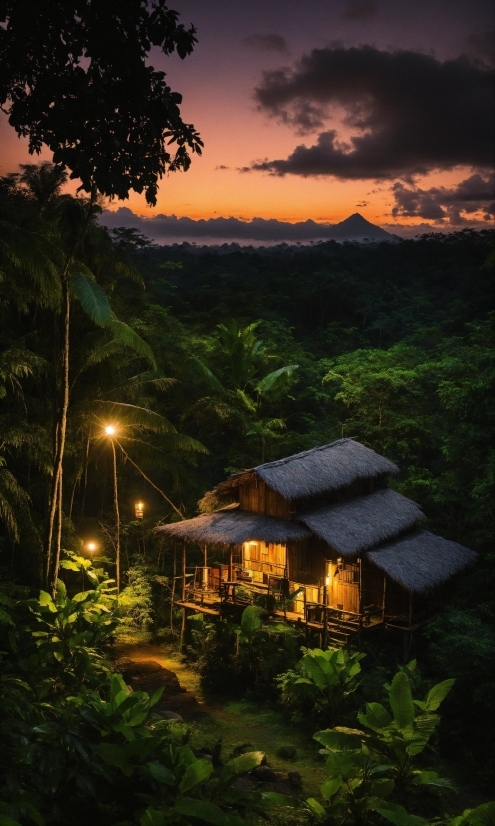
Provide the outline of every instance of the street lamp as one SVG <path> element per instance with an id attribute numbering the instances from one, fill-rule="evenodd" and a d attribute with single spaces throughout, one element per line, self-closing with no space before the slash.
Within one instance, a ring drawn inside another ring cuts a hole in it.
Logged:
<path id="1" fill-rule="evenodd" d="M 135 515 L 136 519 L 143 519 L 144 515 L 144 504 L 140 501 L 136 503 L 135 504 Z"/>
<path id="2" fill-rule="evenodd" d="M 108 424 L 104 429 L 105 434 L 109 437 L 112 449 L 113 465 L 113 482 L 114 506 L 116 529 L 116 541 L 115 545 L 116 551 L 116 579 L 117 595 L 120 591 L 120 520 L 118 500 L 117 469 L 116 453 L 115 448 L 114 437 L 117 431 L 116 425 Z"/>
<path id="3" fill-rule="evenodd" d="M 97 547 L 95 542 L 91 541 L 87 543 L 87 548 L 91 555 L 92 558 L 92 556 Z"/>

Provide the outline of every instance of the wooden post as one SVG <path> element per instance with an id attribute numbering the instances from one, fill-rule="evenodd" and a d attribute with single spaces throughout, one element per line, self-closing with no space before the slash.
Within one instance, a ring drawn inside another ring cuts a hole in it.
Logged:
<path id="1" fill-rule="evenodd" d="M 232 544 L 229 548 L 229 552 L 228 573 L 228 581 L 231 582 L 233 581 L 233 549 Z"/>
<path id="2" fill-rule="evenodd" d="M 184 604 L 186 596 L 186 543 L 184 540 L 182 551 L 182 568 L 181 591 L 181 600 Z M 186 624 L 186 609 L 183 605 L 182 610 L 182 618 L 180 635 L 179 644 L 179 650 L 182 651 L 184 637 Z"/>
<path id="3" fill-rule="evenodd" d="M 170 618 L 170 626 L 171 632 L 173 629 L 173 612 L 175 596 L 176 581 L 177 555 L 177 543 L 174 538 L 173 563 L 173 571 L 172 582 L 171 595 Z"/>
<path id="4" fill-rule="evenodd" d="M 362 603 L 363 599 L 362 576 L 363 572 L 362 560 L 360 557 L 358 561 L 359 567 L 359 576 L 358 589 L 359 609 L 359 613 L 361 617 L 363 611 L 363 607 Z"/>
<path id="5" fill-rule="evenodd" d="M 385 620 L 386 604 L 386 589 L 387 579 L 385 574 L 384 573 L 383 588 L 383 602 L 382 619 L 383 624 Z"/>

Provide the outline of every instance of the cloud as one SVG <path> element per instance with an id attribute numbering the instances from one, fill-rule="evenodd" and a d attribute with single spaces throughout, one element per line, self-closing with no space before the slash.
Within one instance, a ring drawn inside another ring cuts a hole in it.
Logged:
<path id="1" fill-rule="evenodd" d="M 289 54 L 289 48 L 284 38 L 280 35 L 272 33 L 266 35 L 254 34 L 243 39 L 242 44 L 259 51 L 274 51 L 283 54 Z"/>
<path id="2" fill-rule="evenodd" d="M 230 167 L 226 165 L 223 164 L 215 166 L 215 171 L 218 170 L 222 170 L 220 171 L 227 170 L 230 168 Z"/>
<path id="3" fill-rule="evenodd" d="M 374 18 L 377 14 L 377 3 L 373 0 L 349 0 L 346 10 L 343 12 L 342 17 L 346 19 L 368 21 Z"/>
<path id="4" fill-rule="evenodd" d="M 207 239 L 211 242 L 223 243 L 226 239 L 247 242 L 255 241 L 265 243 L 283 242 L 292 243 L 299 241 L 322 240 L 334 238 L 342 240 L 348 237 L 370 236 L 373 232 L 372 225 L 367 224 L 362 232 L 359 224 L 354 235 L 351 227 L 347 224 L 343 229 L 339 229 L 339 224 L 320 223 L 310 220 L 294 223 L 285 222 L 274 219 L 255 218 L 248 220 L 231 217 L 227 218 L 222 217 L 196 220 L 186 217 L 169 216 L 160 214 L 148 218 L 137 215 L 125 206 L 114 211 L 104 210 L 100 218 L 101 223 L 111 229 L 124 226 L 137 229 L 146 236 L 160 243 L 173 243 L 177 241 Z M 376 228 L 375 237 L 387 237 L 380 229 Z"/>
<path id="5" fill-rule="evenodd" d="M 288 174 L 307 176 L 327 175 L 343 179 L 362 179 L 387 180 L 426 173 L 434 169 L 450 169 L 458 165 L 486 168 L 492 166 L 494 121 L 493 88 L 495 73 L 484 66 L 475 65 L 464 57 L 442 62 L 432 56 L 410 51 L 382 51 L 368 45 L 349 48 L 334 44 L 328 47 L 313 50 L 292 67 L 264 72 L 262 83 L 254 91 L 259 110 L 286 123 L 301 133 L 320 131 L 316 142 L 310 146 L 300 143 L 286 159 L 271 159 L 253 163 L 250 168 L 281 176 Z M 342 140 L 336 129 L 327 129 L 327 121 L 336 105 L 345 111 L 343 123 L 352 136 Z"/>
<path id="6" fill-rule="evenodd" d="M 483 176 L 477 173 L 462 181 L 455 187 L 450 189 L 443 187 L 433 187 L 426 190 L 419 188 L 407 188 L 400 182 L 395 183 L 392 188 L 395 201 L 395 205 L 392 210 L 392 214 L 395 218 L 402 217 L 419 217 L 442 224 L 448 223 L 454 226 L 463 225 L 467 223 L 474 224 L 473 217 L 476 213 L 483 213 L 482 221 L 489 221 L 491 217 L 495 215 L 495 174 Z"/>
<path id="7" fill-rule="evenodd" d="M 472 58 L 479 59 L 488 66 L 495 67 L 495 30 L 479 33 L 474 33 L 468 36 L 465 41 L 465 45 L 466 51 Z"/>

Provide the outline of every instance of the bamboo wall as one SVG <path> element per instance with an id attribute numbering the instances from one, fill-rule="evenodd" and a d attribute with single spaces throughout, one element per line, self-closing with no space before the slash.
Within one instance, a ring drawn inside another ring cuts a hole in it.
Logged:
<path id="1" fill-rule="evenodd" d="M 251 483 L 239 486 L 239 504 L 241 509 L 282 518 L 289 519 L 291 514 L 290 503 L 279 494 L 267 486 L 263 480 L 259 479 L 254 479 Z"/>

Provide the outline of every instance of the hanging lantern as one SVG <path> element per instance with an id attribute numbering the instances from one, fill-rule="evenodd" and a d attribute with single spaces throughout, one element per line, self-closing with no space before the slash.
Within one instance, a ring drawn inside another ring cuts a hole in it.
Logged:
<path id="1" fill-rule="evenodd" d="M 144 515 L 144 504 L 140 501 L 136 503 L 135 504 L 135 515 L 136 519 L 143 519 Z"/>

